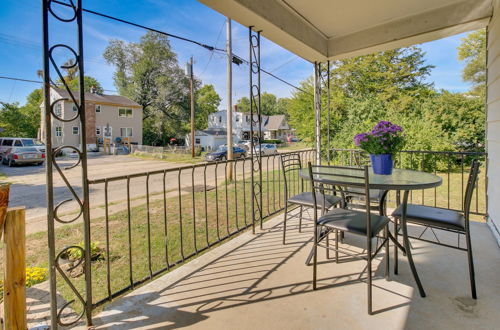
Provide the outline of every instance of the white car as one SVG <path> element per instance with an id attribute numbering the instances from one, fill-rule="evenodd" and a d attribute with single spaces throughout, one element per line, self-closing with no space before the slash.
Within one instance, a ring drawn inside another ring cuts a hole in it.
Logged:
<path id="1" fill-rule="evenodd" d="M 277 148 L 278 147 L 274 144 L 261 144 L 259 149 L 259 145 L 257 145 L 254 147 L 255 151 L 256 154 L 260 153 L 262 155 L 273 155 L 278 153 Z"/>

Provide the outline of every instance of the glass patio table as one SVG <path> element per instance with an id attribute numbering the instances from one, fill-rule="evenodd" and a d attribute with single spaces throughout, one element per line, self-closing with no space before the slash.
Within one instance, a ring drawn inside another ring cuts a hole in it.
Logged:
<path id="1" fill-rule="evenodd" d="M 421 283 L 412 257 L 407 230 L 406 214 L 407 210 L 408 197 L 411 190 L 418 190 L 432 188 L 442 185 L 442 179 L 438 176 L 431 173 L 411 170 L 399 169 L 393 169 L 392 175 L 380 175 L 374 174 L 372 169 L 370 169 L 369 178 L 369 189 L 377 189 L 385 191 L 395 190 L 399 192 L 403 191 L 401 225 L 403 240 L 403 246 L 397 241 L 397 223 L 395 223 L 395 231 L 394 235 L 389 232 L 389 237 L 400 250 L 407 256 L 413 276 L 417 284 L 421 296 L 425 298 L 425 292 Z M 315 168 L 315 179 L 326 184 L 345 186 L 357 186 L 363 182 L 356 178 L 347 177 L 350 175 L 355 176 L 354 171 L 347 168 L 323 167 Z M 300 176 L 305 179 L 310 180 L 308 167 L 300 170 Z M 397 247 L 395 250 L 395 266 L 394 271 L 397 275 Z M 380 202 L 381 206 L 385 201 L 386 193 Z M 322 177 L 321 173 L 329 174 Z M 333 176 L 336 174 L 340 176 Z"/>

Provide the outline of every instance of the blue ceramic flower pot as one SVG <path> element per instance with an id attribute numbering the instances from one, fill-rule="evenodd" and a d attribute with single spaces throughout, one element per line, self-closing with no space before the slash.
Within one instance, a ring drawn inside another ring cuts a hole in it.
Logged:
<path id="1" fill-rule="evenodd" d="M 370 157 L 373 170 L 375 174 L 385 175 L 389 175 L 392 174 L 393 164 L 392 154 L 370 154 Z"/>

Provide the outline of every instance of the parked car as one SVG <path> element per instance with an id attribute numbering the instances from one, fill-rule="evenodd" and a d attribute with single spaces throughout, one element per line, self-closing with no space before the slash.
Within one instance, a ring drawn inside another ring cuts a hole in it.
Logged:
<path id="1" fill-rule="evenodd" d="M 45 145 L 40 141 L 36 139 L 32 138 L 20 138 L 4 137 L 0 137 L 0 158 L 2 154 L 3 154 L 12 147 L 34 147 L 40 151 L 41 152 L 45 152 Z"/>
<path id="2" fill-rule="evenodd" d="M 13 147 L 8 150 L 4 154 L 2 158 L 2 163 L 7 165 L 10 167 L 20 164 L 33 164 L 42 165 L 45 159 L 45 153 L 41 152 L 35 147 Z"/>
<path id="3" fill-rule="evenodd" d="M 274 144 L 261 144 L 259 149 L 259 145 L 255 146 L 255 152 L 256 154 L 260 153 L 262 155 L 273 155 L 278 153 L 277 148 L 278 147 Z"/>
<path id="4" fill-rule="evenodd" d="M 216 161 L 222 161 L 227 159 L 227 147 L 225 146 L 220 146 L 217 151 L 208 153 L 205 156 L 205 160 L 209 162 Z M 244 149 L 237 147 L 233 147 L 233 158 L 236 159 L 241 158 L 245 158 L 246 156 L 246 152 Z"/>

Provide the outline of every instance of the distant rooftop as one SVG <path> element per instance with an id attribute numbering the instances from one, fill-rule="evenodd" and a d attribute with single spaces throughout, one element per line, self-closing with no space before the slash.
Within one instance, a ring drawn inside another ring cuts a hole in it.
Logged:
<path id="1" fill-rule="evenodd" d="M 121 106 L 134 107 L 142 107 L 141 105 L 134 101 L 124 96 L 118 95 L 99 94 L 97 93 L 85 92 L 85 100 L 89 102 L 93 102 L 103 104 L 109 104 Z M 70 94 L 66 90 L 59 88 L 54 88 L 53 86 L 53 90 L 57 92 L 61 97 L 71 99 Z M 74 93 L 76 100 L 79 100 L 79 96 L 78 93 Z"/>

